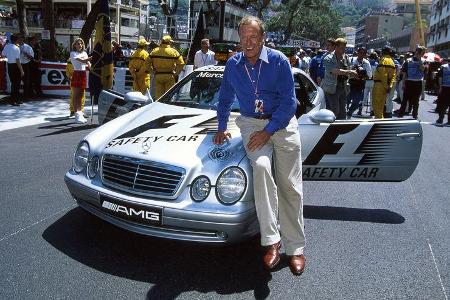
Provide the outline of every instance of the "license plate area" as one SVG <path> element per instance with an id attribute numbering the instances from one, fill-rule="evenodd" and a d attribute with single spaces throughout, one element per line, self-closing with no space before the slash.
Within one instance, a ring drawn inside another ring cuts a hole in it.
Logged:
<path id="1" fill-rule="evenodd" d="M 158 207 L 153 207 L 131 203 L 126 202 L 104 195 L 100 195 L 101 208 L 104 212 L 122 219 L 133 221 L 139 223 L 155 226 L 160 226 L 162 218 L 162 208 Z"/>

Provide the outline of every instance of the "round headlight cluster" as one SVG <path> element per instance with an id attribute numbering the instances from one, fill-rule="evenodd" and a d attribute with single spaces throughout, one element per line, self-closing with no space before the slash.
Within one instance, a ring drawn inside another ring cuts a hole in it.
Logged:
<path id="1" fill-rule="evenodd" d="M 99 172 L 100 160 L 98 156 L 94 156 L 89 162 L 88 164 L 87 173 L 90 178 L 94 178 L 98 173 Z"/>
<path id="2" fill-rule="evenodd" d="M 220 201 L 225 204 L 232 204 L 240 200 L 245 190 L 246 186 L 246 178 L 245 174 L 241 168 L 237 167 L 231 167 L 224 170 L 219 177 L 216 184 L 216 193 L 219 200 Z"/>
<path id="3" fill-rule="evenodd" d="M 194 201 L 201 201 L 205 200 L 208 196 L 210 192 L 211 186 L 210 180 L 205 176 L 201 176 L 199 177 L 198 177 L 192 182 L 190 191 L 191 197 Z"/>
<path id="4" fill-rule="evenodd" d="M 75 172 L 79 173 L 85 169 L 88 163 L 89 153 L 89 146 L 87 142 L 83 140 L 78 146 L 75 152 L 73 160 L 73 168 Z"/>

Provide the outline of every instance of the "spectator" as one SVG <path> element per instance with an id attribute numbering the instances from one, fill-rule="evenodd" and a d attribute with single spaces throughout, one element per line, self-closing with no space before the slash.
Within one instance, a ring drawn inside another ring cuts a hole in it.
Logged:
<path id="1" fill-rule="evenodd" d="M 216 61 L 214 57 L 215 53 L 214 52 L 210 50 L 210 43 L 209 39 L 206 38 L 201 40 L 201 49 L 199 50 L 195 53 L 194 62 L 194 69 L 209 65 L 217 65 L 218 62 Z"/>
<path id="2" fill-rule="evenodd" d="M 323 58 L 323 63 L 325 70 L 323 79 L 321 82 L 321 86 L 324 91 L 329 106 L 328 107 L 335 115 L 337 119 L 342 120 L 346 119 L 346 108 L 347 86 L 348 77 L 357 77 L 357 71 L 349 69 L 350 65 L 349 59 L 345 52 L 347 41 L 341 37 L 335 40 L 335 50 L 327 55 Z"/>
<path id="3" fill-rule="evenodd" d="M 11 83 L 11 94 L 9 100 L 9 104 L 14 106 L 18 106 L 22 104 L 20 92 L 20 86 L 21 78 L 25 75 L 20 61 L 20 52 L 19 43 L 23 43 L 23 37 L 20 35 L 11 35 L 11 42 L 6 44 L 6 45 L 1 54 L 6 57 L 8 62 L 8 73 L 9 79 Z"/>
<path id="4" fill-rule="evenodd" d="M 365 85 L 363 101 L 363 105 L 367 107 L 371 106 L 373 101 L 372 100 L 373 96 L 372 92 L 374 84 L 373 77 L 373 75 L 378 65 L 378 60 L 379 60 L 378 56 L 376 52 L 372 52 L 369 56 L 369 61 L 371 68 L 371 75 L 366 81 Z"/>
<path id="5" fill-rule="evenodd" d="M 24 42 L 24 37 L 22 36 L 19 43 L 20 50 L 21 54 L 20 58 L 24 73 L 24 75 L 22 79 L 23 83 L 24 97 L 25 100 L 28 100 L 32 98 L 31 77 L 31 72 L 32 68 L 31 64 L 32 60 L 34 57 L 34 52 L 31 46 L 28 44 Z"/>
<path id="6" fill-rule="evenodd" d="M 113 55 L 113 59 L 114 65 L 117 65 L 118 62 L 124 60 L 124 56 L 123 53 L 122 48 L 119 43 L 115 42 L 117 41 L 112 41 L 113 50 L 112 48 Z"/>
<path id="7" fill-rule="evenodd" d="M 149 65 L 154 72 L 155 80 L 155 99 L 159 99 L 167 90 L 175 84 L 176 78 L 183 68 L 185 64 L 183 59 L 177 50 L 171 47 L 172 39 L 170 35 L 166 35 L 162 38 L 160 46 L 156 48 L 150 53 L 149 60 Z"/>
<path id="8" fill-rule="evenodd" d="M 357 49 L 357 56 L 353 60 L 351 68 L 357 71 L 358 75 L 356 78 L 350 78 L 349 82 L 350 86 L 350 92 L 347 98 L 347 104 L 349 107 L 347 113 L 347 119 L 350 119 L 355 110 L 358 109 L 358 115 L 361 115 L 362 111 L 362 104 L 364 96 L 365 84 L 367 79 L 372 77 L 372 70 L 369 62 L 366 58 L 366 50 L 363 46 Z"/>
<path id="9" fill-rule="evenodd" d="M 450 57 L 448 57 L 445 64 L 442 65 L 439 69 L 437 75 L 439 83 L 439 90 L 438 95 L 437 106 L 436 110 L 439 116 L 438 120 L 436 121 L 436 125 L 441 126 L 443 123 L 444 116 L 447 109 L 449 109 L 447 117 L 447 121 L 446 126 L 450 126 L 450 67 L 449 63 L 450 61 Z"/>
<path id="10" fill-rule="evenodd" d="M 41 84 L 41 79 L 42 75 L 40 70 L 39 68 L 42 58 L 42 53 L 41 48 L 38 42 L 37 41 L 36 37 L 33 36 L 29 38 L 29 44 L 32 48 L 33 50 L 34 56 L 30 63 L 31 85 L 31 89 L 30 93 L 35 97 L 41 97 L 42 95 Z"/>
<path id="11" fill-rule="evenodd" d="M 319 66 L 322 60 L 324 52 L 322 49 L 320 49 L 316 52 L 318 53 L 311 59 L 310 70 L 310 75 L 316 84 L 319 84 L 318 80 Z"/>
<path id="12" fill-rule="evenodd" d="M 326 43 L 325 46 L 325 51 L 322 56 L 322 59 L 319 64 L 317 75 L 317 81 L 320 86 L 320 84 L 322 79 L 324 78 L 325 74 L 325 69 L 323 63 L 323 59 L 329 54 L 335 50 L 335 45 L 336 47 L 335 40 L 336 39 L 330 38 L 329 38 Z"/>
<path id="13" fill-rule="evenodd" d="M 127 43 L 125 49 L 123 49 L 123 54 L 125 58 L 130 58 L 133 54 L 134 52 L 132 48 L 131 49 L 131 44 L 129 43 Z"/>
<path id="14" fill-rule="evenodd" d="M 398 117 L 403 117 L 408 103 L 409 101 L 412 105 L 412 117 L 417 119 L 418 115 L 419 103 L 419 99 L 421 95 L 422 87 L 422 82 L 424 78 L 424 73 L 425 67 L 421 59 L 425 52 L 426 48 L 422 46 L 418 46 L 415 52 L 413 57 L 406 60 L 402 67 L 401 71 L 402 71 L 404 80 L 403 85 L 404 93 L 402 103 L 400 108 L 398 112 Z"/>

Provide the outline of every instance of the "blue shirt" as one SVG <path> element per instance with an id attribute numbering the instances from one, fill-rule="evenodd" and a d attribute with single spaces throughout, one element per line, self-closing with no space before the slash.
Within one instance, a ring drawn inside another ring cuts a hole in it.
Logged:
<path id="1" fill-rule="evenodd" d="M 227 123 L 230 113 L 231 108 L 235 98 L 239 101 L 241 115 L 248 117 L 254 117 L 260 115 L 260 112 L 255 112 L 255 100 L 263 100 L 263 114 L 271 114 L 272 116 L 264 130 L 270 134 L 286 127 L 296 111 L 296 101 L 293 75 L 289 61 L 287 57 L 279 51 L 263 46 L 258 60 L 255 65 L 250 64 L 245 57 L 243 52 L 237 53 L 227 61 L 219 93 L 219 102 L 217 110 L 218 122 L 218 131 L 225 131 L 227 128 Z M 255 96 L 255 87 L 257 87 L 258 94 Z"/>

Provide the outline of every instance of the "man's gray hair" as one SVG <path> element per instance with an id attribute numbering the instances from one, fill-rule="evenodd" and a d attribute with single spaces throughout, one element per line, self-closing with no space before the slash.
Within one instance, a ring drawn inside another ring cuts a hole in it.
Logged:
<path id="1" fill-rule="evenodd" d="M 244 16 L 246 17 L 242 18 L 239 24 L 238 31 L 240 30 L 241 26 L 251 24 L 252 22 L 256 22 L 260 28 L 261 34 L 264 34 L 265 32 L 265 27 L 262 21 L 258 17 L 254 16 Z"/>

